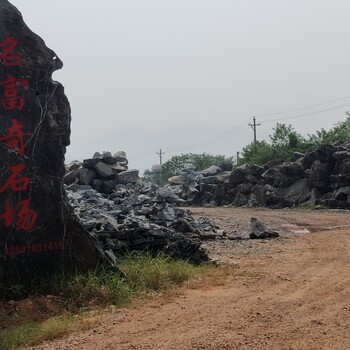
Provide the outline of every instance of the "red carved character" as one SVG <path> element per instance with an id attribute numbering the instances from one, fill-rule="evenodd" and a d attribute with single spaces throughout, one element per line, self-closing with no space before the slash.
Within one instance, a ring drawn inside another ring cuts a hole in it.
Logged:
<path id="1" fill-rule="evenodd" d="M 1 216 L 0 214 L 0 219 L 4 220 L 5 227 L 9 228 L 14 221 L 16 215 L 16 221 L 15 225 L 16 229 L 29 230 L 34 226 L 38 217 L 37 212 L 29 208 L 30 204 L 29 200 L 27 199 L 20 202 L 19 203 L 20 208 L 14 208 L 8 203 L 6 203 L 5 211 Z"/>
<path id="2" fill-rule="evenodd" d="M 0 59 L 6 67 L 7 66 L 19 66 L 22 61 L 22 57 L 18 54 L 14 54 L 13 51 L 17 45 L 18 44 L 18 40 L 9 36 L 7 36 L 4 41 L 0 43 L 0 49 L 2 49 L 2 51 L 0 54 Z"/>
<path id="3" fill-rule="evenodd" d="M 23 97 L 18 95 L 19 86 L 20 87 L 24 87 L 29 86 L 29 81 L 25 79 L 18 79 L 13 76 L 9 75 L 7 75 L 6 81 L 0 82 L 0 85 L 3 85 L 5 89 L 5 97 L 1 100 L 3 108 L 7 110 L 17 109 L 22 110 L 24 106 L 25 101 Z"/>
<path id="4" fill-rule="evenodd" d="M 29 136 L 33 134 L 31 133 L 24 133 L 23 130 L 23 125 L 20 123 L 15 119 L 11 119 L 12 123 L 12 124 L 8 129 L 8 134 L 4 137 L 0 138 L 0 141 L 6 141 L 7 144 L 10 149 L 15 150 L 17 154 L 22 155 L 24 154 L 24 136 Z"/>
<path id="5" fill-rule="evenodd" d="M 30 230 L 34 225 L 36 221 L 38 216 L 37 212 L 29 208 L 30 204 L 29 200 L 23 200 L 19 203 L 22 207 L 17 213 L 17 220 L 16 225 L 17 229 Z"/>
<path id="6" fill-rule="evenodd" d="M 24 164 L 20 164 L 9 168 L 12 173 L 9 178 L 5 183 L 0 189 L 0 193 L 1 193 L 5 191 L 7 187 L 10 187 L 15 192 L 27 189 L 30 182 L 30 179 L 27 177 L 18 177 L 20 174 L 26 167 Z"/>

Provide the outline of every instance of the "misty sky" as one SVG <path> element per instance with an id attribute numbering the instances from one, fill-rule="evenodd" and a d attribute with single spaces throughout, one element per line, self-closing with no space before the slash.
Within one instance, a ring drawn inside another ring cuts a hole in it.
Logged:
<path id="1" fill-rule="evenodd" d="M 62 0 L 58 1 L 38 0 L 10 0 L 21 12 L 28 26 L 43 38 L 64 62 L 64 68 L 53 76 L 65 86 L 72 109 L 72 135 L 67 157 L 86 157 L 77 145 L 89 143 L 112 132 L 119 132 L 125 128 L 136 127 L 151 131 L 157 131 L 192 123 L 202 123 L 221 133 L 228 131 L 225 137 L 232 135 L 233 149 L 238 150 L 252 140 L 252 131 L 247 124 L 255 114 L 262 124 L 258 129 L 258 138 L 267 138 L 277 121 L 293 124 L 296 130 L 305 135 L 323 127 L 328 128 L 345 119 L 344 111 L 350 109 L 350 80 L 349 76 L 350 48 L 349 42 L 350 24 L 350 0 L 99 0 Z M 312 105 L 320 105 L 286 114 L 272 114 L 276 112 L 298 109 Z M 179 146 L 186 150 L 186 145 L 179 134 Z M 194 132 L 194 141 L 199 142 L 204 140 Z M 166 139 L 156 147 L 167 148 Z M 112 152 L 123 149 L 123 145 L 118 145 Z M 144 152 L 145 144 L 140 144 L 140 153 Z M 209 146 L 200 150 L 212 152 Z M 157 160 L 149 159 L 150 166 Z M 329 110 L 322 113 L 315 113 L 321 110 Z M 293 118 L 305 114 L 309 116 Z"/>

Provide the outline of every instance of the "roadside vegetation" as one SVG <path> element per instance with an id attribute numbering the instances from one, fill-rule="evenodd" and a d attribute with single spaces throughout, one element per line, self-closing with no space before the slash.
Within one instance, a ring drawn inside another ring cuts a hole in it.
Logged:
<path id="1" fill-rule="evenodd" d="M 56 338 L 75 330 L 86 329 L 96 324 L 98 318 L 81 312 L 91 309 L 91 306 L 98 309 L 110 306 L 120 307 L 128 305 L 134 300 L 142 296 L 160 295 L 172 292 L 185 283 L 199 283 L 210 280 L 214 282 L 227 275 L 227 269 L 210 264 L 196 265 L 183 261 L 175 260 L 167 256 L 161 255 L 154 257 L 145 253 L 144 255 L 131 255 L 121 261 L 118 265 L 123 275 L 104 268 L 100 268 L 87 274 L 75 273 L 66 274 L 62 273 L 49 278 L 38 278 L 33 284 L 30 296 L 50 295 L 59 296 L 64 300 L 66 312 L 62 315 L 48 319 L 42 322 L 34 322 L 28 319 L 22 324 L 15 323 L 11 326 L 0 331 L 0 350 L 13 350 L 25 345 L 34 345 L 42 341 Z M 19 285 L 10 289 L 0 285 L 0 296 L 4 303 L 11 298 L 18 299 L 28 297 L 28 293 L 23 286 Z M 1 324 L 11 323 L 7 315 L 0 315 Z"/>

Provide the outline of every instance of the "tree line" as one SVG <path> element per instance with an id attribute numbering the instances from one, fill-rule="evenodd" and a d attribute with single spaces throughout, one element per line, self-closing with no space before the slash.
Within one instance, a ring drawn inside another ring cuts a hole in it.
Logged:
<path id="1" fill-rule="evenodd" d="M 347 117 L 345 121 L 339 122 L 329 130 L 322 129 L 314 134 L 308 134 L 306 138 L 293 129 L 292 125 L 288 125 L 281 123 L 277 123 L 267 141 L 258 141 L 250 143 L 244 147 L 239 158 L 229 157 L 222 155 L 212 155 L 205 153 L 199 154 L 189 153 L 174 156 L 163 164 L 160 172 L 153 172 L 149 169 L 144 172 L 143 181 L 157 183 L 161 185 L 167 183 L 167 179 L 178 174 L 184 169 L 190 169 L 196 171 L 204 170 L 213 164 L 219 166 L 225 170 L 231 170 L 236 166 L 248 163 L 262 165 L 271 160 L 279 159 L 287 161 L 290 160 L 294 152 L 306 153 L 326 144 L 331 144 L 338 141 L 350 141 L 350 113 L 346 112 Z"/>

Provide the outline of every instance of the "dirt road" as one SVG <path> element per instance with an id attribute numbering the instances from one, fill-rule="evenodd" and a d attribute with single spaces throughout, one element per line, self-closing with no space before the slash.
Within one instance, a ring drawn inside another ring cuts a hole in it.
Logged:
<path id="1" fill-rule="evenodd" d="M 208 243 L 207 247 L 215 259 L 236 264 L 240 267 L 228 279 L 224 285 L 195 289 L 184 289 L 179 295 L 168 300 L 152 301 L 132 309 L 127 309 L 105 315 L 102 324 L 95 329 L 74 334 L 66 338 L 34 347 L 39 350 L 55 349 L 92 350 L 116 349 L 120 350 L 163 349 L 189 350 L 254 349 L 331 349 L 350 349 L 350 212 L 301 212 L 285 210 L 278 211 L 249 209 L 216 208 L 212 209 L 192 209 L 195 216 L 207 216 L 215 220 L 217 225 L 224 228 L 229 236 L 239 235 L 246 231 L 251 217 L 256 217 L 281 234 L 278 239 L 267 241 L 245 241 L 225 240 Z"/>

